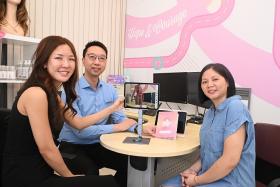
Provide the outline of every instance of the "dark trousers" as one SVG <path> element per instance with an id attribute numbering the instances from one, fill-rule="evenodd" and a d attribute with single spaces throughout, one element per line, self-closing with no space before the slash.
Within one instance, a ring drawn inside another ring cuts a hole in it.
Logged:
<path id="1" fill-rule="evenodd" d="M 111 151 L 105 148 L 98 143 L 94 144 L 73 144 L 66 142 L 61 142 L 60 146 L 59 148 L 67 165 L 73 173 L 79 174 L 92 175 L 99 175 L 99 168 L 105 167 L 110 168 L 116 170 L 115 179 L 119 183 L 121 187 L 127 187 L 127 172 L 128 156 Z"/>

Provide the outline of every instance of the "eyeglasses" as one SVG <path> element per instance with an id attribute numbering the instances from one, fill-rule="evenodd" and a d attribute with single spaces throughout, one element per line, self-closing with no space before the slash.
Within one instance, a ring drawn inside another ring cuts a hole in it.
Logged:
<path id="1" fill-rule="evenodd" d="M 87 54 L 88 59 L 93 62 L 94 61 L 96 61 L 98 59 L 99 62 L 106 62 L 107 58 L 104 56 L 98 56 L 94 54 Z"/>

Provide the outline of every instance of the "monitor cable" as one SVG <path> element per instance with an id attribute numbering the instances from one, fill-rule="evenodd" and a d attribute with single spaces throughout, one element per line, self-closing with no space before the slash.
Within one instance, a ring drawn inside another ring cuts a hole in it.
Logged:
<path id="1" fill-rule="evenodd" d="M 168 103 L 167 101 L 166 104 L 170 110 L 173 110 Z"/>
<path id="2" fill-rule="evenodd" d="M 179 105 L 178 103 L 177 106 L 179 109 L 180 110 L 182 110 L 180 106 Z"/>

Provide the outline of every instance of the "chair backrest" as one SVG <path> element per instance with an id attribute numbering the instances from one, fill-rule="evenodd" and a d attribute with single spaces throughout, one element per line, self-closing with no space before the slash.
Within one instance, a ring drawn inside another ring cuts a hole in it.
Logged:
<path id="1" fill-rule="evenodd" d="M 10 113 L 10 109 L 0 108 L 0 173 L 2 173 L 2 165 L 3 151 L 5 143 L 6 137 L 6 131 L 8 123 Z"/>
<path id="2" fill-rule="evenodd" d="M 8 123 L 10 113 L 10 109 L 0 108 L 0 123 L 1 121 L 0 126 L 0 153 L 2 154 L 3 149 L 5 142 L 6 131 Z"/>
<path id="3" fill-rule="evenodd" d="M 257 123 L 255 124 L 256 144 L 256 153 L 258 157 L 280 167 L 280 123 L 279 125 L 263 123 Z"/>
<path id="4" fill-rule="evenodd" d="M 246 88 L 236 87 L 236 95 L 240 95 L 243 102 L 248 108 L 250 111 L 250 107 L 251 93 L 251 88 Z"/>
<path id="5" fill-rule="evenodd" d="M 256 147 L 256 181 L 260 181 L 264 184 L 266 184 L 270 183 L 273 179 L 278 178 L 280 177 L 280 142 L 280 123 L 279 125 L 264 123 L 255 123 Z"/>

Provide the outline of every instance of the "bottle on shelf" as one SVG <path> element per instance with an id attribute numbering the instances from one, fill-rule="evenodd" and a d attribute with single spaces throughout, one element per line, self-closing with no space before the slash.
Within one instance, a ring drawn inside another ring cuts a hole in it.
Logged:
<path id="1" fill-rule="evenodd" d="M 8 79 L 12 79 L 12 80 L 16 79 L 16 70 L 15 66 L 12 66 L 0 65 L 0 79 L 3 79 L 1 80 L 6 79 L 4 80 Z"/>
<path id="2" fill-rule="evenodd" d="M 20 61 L 18 64 L 16 74 L 17 79 L 27 79 L 29 76 L 32 70 L 31 64 L 31 60 L 23 60 L 25 61 Z"/>

